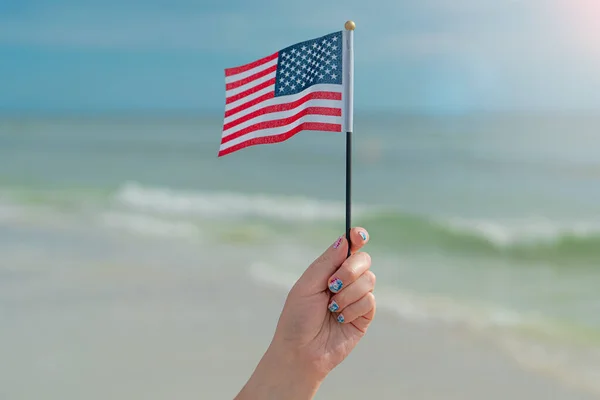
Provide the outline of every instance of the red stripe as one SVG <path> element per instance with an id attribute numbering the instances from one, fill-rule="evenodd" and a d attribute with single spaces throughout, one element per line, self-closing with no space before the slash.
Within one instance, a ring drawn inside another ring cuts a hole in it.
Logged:
<path id="1" fill-rule="evenodd" d="M 259 66 L 269 62 L 278 57 L 278 52 L 248 64 L 236 67 L 230 68 L 225 69 L 225 73 L 226 77 L 244 72 L 251 69 Z"/>
<path id="2" fill-rule="evenodd" d="M 230 90 L 244 85 L 269 74 L 277 70 L 277 64 L 256 73 L 240 80 L 232 82 L 226 84 L 226 90 Z"/>
<path id="3" fill-rule="evenodd" d="M 330 92 L 321 91 L 309 93 L 296 101 L 289 103 L 270 105 L 243 116 L 224 125 L 223 130 L 224 131 L 244 122 L 245 122 L 261 115 L 275 112 L 291 110 L 313 99 L 334 100 L 341 100 L 341 93 L 337 92 Z"/>
<path id="4" fill-rule="evenodd" d="M 275 85 L 276 80 L 277 79 L 273 78 L 269 80 L 261 83 L 251 88 L 232 96 L 226 98 L 226 104 L 229 104 L 249 95 L 270 86 Z"/>
<path id="5" fill-rule="evenodd" d="M 260 122 L 249 126 L 227 136 L 222 138 L 221 144 L 223 144 L 240 137 L 252 132 L 260 130 L 281 127 L 292 123 L 307 115 L 341 116 L 341 108 L 321 107 L 308 107 L 301 110 L 291 117 Z"/>
<path id="6" fill-rule="evenodd" d="M 225 117 L 228 117 L 237 113 L 253 106 L 267 100 L 271 99 L 275 97 L 275 93 L 274 92 L 270 92 L 249 101 L 239 106 L 232 109 L 228 110 L 225 111 Z"/>
<path id="7" fill-rule="evenodd" d="M 281 134 L 254 138 L 248 140 L 220 151 L 219 150 L 218 157 L 221 157 L 246 147 L 263 144 L 270 144 L 283 142 L 301 131 L 306 130 L 318 131 L 341 132 L 341 125 L 339 124 L 324 123 L 306 122 L 288 131 Z"/>

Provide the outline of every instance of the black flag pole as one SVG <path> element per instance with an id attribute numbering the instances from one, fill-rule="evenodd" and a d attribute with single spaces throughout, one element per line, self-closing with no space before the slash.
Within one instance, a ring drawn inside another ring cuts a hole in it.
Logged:
<path id="1" fill-rule="evenodd" d="M 346 133 L 346 164 L 345 221 L 346 236 L 348 243 L 348 251 L 347 256 L 349 257 L 351 253 L 351 242 L 350 233 L 351 225 L 352 165 L 352 142 L 353 120 L 353 92 L 354 70 L 353 41 L 353 35 L 356 24 L 352 21 L 347 21 L 345 24 L 344 38 L 343 67 L 345 71 L 343 83 L 344 91 L 344 125 Z"/>
<path id="2" fill-rule="evenodd" d="M 351 223 L 351 201 L 352 165 L 352 132 L 347 130 L 346 135 L 346 196 L 345 211 L 346 235 L 348 242 L 348 252 L 347 256 L 349 257 L 351 253 L 350 247 L 351 245 L 350 237 Z"/>

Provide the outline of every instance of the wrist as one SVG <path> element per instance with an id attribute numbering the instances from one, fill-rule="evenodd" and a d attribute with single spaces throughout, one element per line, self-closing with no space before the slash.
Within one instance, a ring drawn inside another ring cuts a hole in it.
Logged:
<path id="1" fill-rule="evenodd" d="M 299 357 L 283 348 L 271 344 L 259 363 L 250 379 L 235 400 L 258 399 L 270 400 L 271 399 L 302 400 L 312 399 L 316 393 L 325 376 L 309 366 L 301 362 Z"/>

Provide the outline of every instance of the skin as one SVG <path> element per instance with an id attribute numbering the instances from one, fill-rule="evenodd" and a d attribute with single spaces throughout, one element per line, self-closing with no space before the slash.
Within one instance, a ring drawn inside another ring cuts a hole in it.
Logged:
<path id="1" fill-rule="evenodd" d="M 326 376 L 347 357 L 365 334 L 375 314 L 376 304 L 373 292 L 375 285 L 375 275 L 370 271 L 371 259 L 367 253 L 358 251 L 370 240 L 367 231 L 363 228 L 358 227 L 351 230 L 350 235 L 352 245 L 350 257 L 346 258 L 348 243 L 345 237 L 340 238 L 309 266 L 289 292 L 272 341 L 254 372 L 235 400 L 270 399 L 304 400 L 313 398 Z M 329 287 L 329 282 L 338 277 L 344 284 L 336 294 Z M 333 313 L 328 309 L 334 299 L 340 309 Z M 343 322 L 337 321 L 340 314 L 345 318 Z"/>

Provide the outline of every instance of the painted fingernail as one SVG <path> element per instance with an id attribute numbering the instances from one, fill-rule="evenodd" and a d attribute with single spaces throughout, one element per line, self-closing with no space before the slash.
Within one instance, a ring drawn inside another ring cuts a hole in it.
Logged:
<path id="1" fill-rule="evenodd" d="M 366 233 L 362 231 L 360 231 L 359 234 L 362 239 L 366 241 L 367 239 Z"/>
<path id="2" fill-rule="evenodd" d="M 343 237 L 341 235 L 335 242 L 333 245 L 333 248 L 336 249 L 339 247 L 342 241 Z"/>
<path id="3" fill-rule="evenodd" d="M 339 314 L 337 318 L 337 321 L 340 323 L 344 323 L 345 320 L 342 314 Z"/>
<path id="4" fill-rule="evenodd" d="M 334 299 L 333 299 L 328 307 L 329 311 L 333 312 L 337 312 L 335 311 L 339 310 L 339 306 Z"/>
<path id="5" fill-rule="evenodd" d="M 343 284 L 341 280 L 337 278 L 332 278 L 329 283 L 329 288 L 332 292 L 337 293 L 342 288 Z"/>

